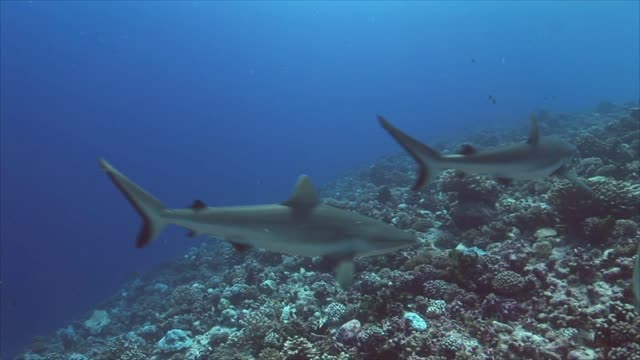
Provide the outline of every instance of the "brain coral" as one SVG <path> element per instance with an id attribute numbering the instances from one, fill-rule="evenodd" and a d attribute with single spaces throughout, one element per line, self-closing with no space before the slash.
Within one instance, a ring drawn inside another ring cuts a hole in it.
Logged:
<path id="1" fill-rule="evenodd" d="M 515 272 L 507 270 L 498 273 L 494 278 L 492 282 L 492 286 L 494 290 L 498 293 L 505 295 L 514 295 L 523 289 L 525 283 L 525 279 L 519 274 Z"/>
<path id="2" fill-rule="evenodd" d="M 567 181 L 560 181 L 553 187 L 548 195 L 548 201 L 558 212 L 560 216 L 566 219 L 576 221 L 580 221 L 589 217 L 602 217 L 610 215 L 621 217 L 626 217 L 634 215 L 640 207 L 640 184 L 636 184 L 612 179 L 607 177 L 597 176 L 586 181 L 593 190 L 593 194 L 586 194 Z"/>

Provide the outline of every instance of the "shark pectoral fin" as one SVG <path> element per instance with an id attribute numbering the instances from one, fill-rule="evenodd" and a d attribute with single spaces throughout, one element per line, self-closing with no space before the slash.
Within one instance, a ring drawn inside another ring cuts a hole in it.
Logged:
<path id="1" fill-rule="evenodd" d="M 577 176 L 574 172 L 571 171 L 566 174 L 567 179 L 571 181 L 577 188 L 586 193 L 591 194 L 593 193 L 593 189 L 582 179 Z"/>
<path id="2" fill-rule="evenodd" d="M 563 165 L 555 171 L 552 175 L 562 176 L 566 178 L 570 181 L 579 189 L 584 192 L 590 194 L 594 192 L 591 188 L 583 179 L 579 178 L 575 172 L 568 169 L 566 165 Z"/>
<path id="3" fill-rule="evenodd" d="M 527 142 L 527 144 L 536 146 L 539 142 L 540 137 L 539 132 L 539 130 L 536 117 L 532 112 L 530 116 L 531 127 L 529 135 Z"/>
<path id="4" fill-rule="evenodd" d="M 307 211 L 315 207 L 319 204 L 319 200 L 317 192 L 310 179 L 307 175 L 301 175 L 298 180 L 294 188 L 294 191 L 290 198 L 282 203 L 282 205 L 288 206 L 296 210 Z"/>
<path id="5" fill-rule="evenodd" d="M 336 275 L 336 279 L 339 285 L 342 289 L 346 289 L 350 288 L 353 283 L 353 279 L 355 267 L 352 257 L 348 259 L 344 259 L 339 262 L 335 267 Z"/>

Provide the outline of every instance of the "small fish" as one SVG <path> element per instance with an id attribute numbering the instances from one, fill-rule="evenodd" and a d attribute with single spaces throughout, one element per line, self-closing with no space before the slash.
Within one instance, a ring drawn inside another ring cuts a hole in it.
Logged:
<path id="1" fill-rule="evenodd" d="M 291 197 L 282 203 L 261 205 L 225 207 L 208 207 L 202 200 L 196 200 L 189 208 L 168 209 L 157 199 L 117 170 L 103 159 L 98 162 L 116 186 L 143 219 L 143 224 L 138 236 L 136 246 L 141 249 L 157 237 L 166 225 L 173 224 L 186 228 L 190 236 L 207 235 L 227 240 L 241 251 L 256 247 L 285 254 L 307 256 L 321 256 L 332 262 L 336 271 L 338 283 L 344 288 L 351 286 L 354 270 L 354 258 L 383 254 L 408 247 L 418 243 L 415 236 L 378 220 L 349 211 L 320 204 L 316 190 L 308 176 L 300 176 Z"/>
<path id="2" fill-rule="evenodd" d="M 513 179 L 530 180 L 543 178 L 553 174 L 564 176 L 581 189 L 590 192 L 588 185 L 567 169 L 567 165 L 576 152 L 576 148 L 572 145 L 559 138 L 551 137 L 541 137 L 535 117 L 531 116 L 531 129 L 527 142 L 479 152 L 468 145 L 463 150 L 465 154 L 443 155 L 395 127 L 383 117 L 378 115 L 378 119 L 381 125 L 412 157 L 419 164 L 419 174 L 413 189 L 417 191 L 446 169 L 454 169 L 467 174 L 486 174 L 499 178 L 502 183 L 507 183 L 507 179 Z"/>

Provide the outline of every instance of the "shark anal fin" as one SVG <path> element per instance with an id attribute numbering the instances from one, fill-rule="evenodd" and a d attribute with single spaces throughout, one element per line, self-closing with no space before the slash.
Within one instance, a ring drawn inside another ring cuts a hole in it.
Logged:
<path id="1" fill-rule="evenodd" d="M 290 198 L 281 204 L 290 207 L 296 211 L 299 211 L 303 213 L 308 213 L 310 209 L 316 207 L 319 203 L 319 199 L 315 188 L 312 183 L 310 178 L 306 175 L 301 175 L 298 180 L 294 188 L 294 191 Z"/>
<path id="2" fill-rule="evenodd" d="M 190 207 L 191 209 L 196 210 L 201 210 L 207 208 L 207 205 L 203 201 L 198 199 L 199 200 L 194 200 L 194 201 Z"/>
<path id="3" fill-rule="evenodd" d="M 349 259 L 344 259 L 340 261 L 337 265 L 335 269 L 336 273 L 336 278 L 339 285 L 342 289 L 349 289 L 353 283 L 353 279 L 355 270 L 355 266 L 352 258 L 347 258 Z"/>
<path id="4" fill-rule="evenodd" d="M 537 120 L 533 112 L 530 116 L 530 118 L 531 126 L 529 136 L 527 142 L 527 144 L 536 146 L 539 142 L 540 137 L 539 132 L 538 123 L 537 125 Z"/>
<path id="5" fill-rule="evenodd" d="M 472 155 L 476 153 L 478 151 L 477 150 L 473 145 L 466 143 L 462 145 L 458 153 L 462 155 Z"/>
<path id="6" fill-rule="evenodd" d="M 504 177 L 497 177 L 496 180 L 500 185 L 508 186 L 512 185 L 513 181 L 513 179 L 512 178 Z"/>

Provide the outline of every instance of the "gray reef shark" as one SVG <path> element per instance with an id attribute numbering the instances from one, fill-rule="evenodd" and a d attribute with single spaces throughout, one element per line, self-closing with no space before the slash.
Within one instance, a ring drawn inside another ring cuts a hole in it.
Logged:
<path id="1" fill-rule="evenodd" d="M 354 270 L 353 258 L 383 254 L 411 246 L 418 242 L 415 236 L 380 221 L 349 211 L 320 204 L 317 193 L 308 176 L 300 175 L 291 198 L 281 204 L 223 207 L 207 207 L 202 201 L 196 200 L 190 208 L 168 209 L 157 199 L 125 176 L 101 158 L 98 162 L 114 183 L 143 219 L 143 225 L 137 239 L 136 246 L 142 248 L 156 238 L 166 225 L 173 224 L 189 229 L 189 236 L 206 235 L 230 241 L 239 251 L 254 247 L 285 254 L 307 256 L 321 256 L 331 261 L 335 267 L 338 283 L 344 288 L 351 286 Z"/>
<path id="2" fill-rule="evenodd" d="M 541 137 L 535 117 L 531 115 L 531 128 L 528 139 L 525 143 L 520 143 L 491 150 L 479 151 L 469 146 L 465 147 L 462 154 L 448 155 L 443 155 L 395 127 L 383 117 L 378 115 L 378 119 L 381 125 L 412 157 L 419 165 L 419 174 L 413 189 L 417 191 L 446 169 L 455 169 L 464 173 L 475 174 L 485 174 L 494 176 L 502 182 L 507 182 L 513 179 L 524 180 L 540 179 L 552 175 L 564 176 L 585 192 L 591 192 L 590 187 L 573 172 L 566 167 L 576 152 L 576 148 L 572 145 L 557 137 Z"/>

